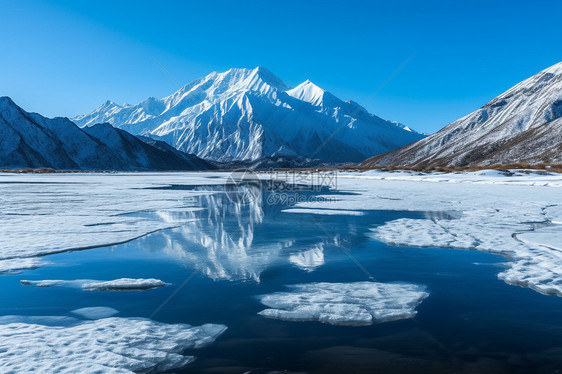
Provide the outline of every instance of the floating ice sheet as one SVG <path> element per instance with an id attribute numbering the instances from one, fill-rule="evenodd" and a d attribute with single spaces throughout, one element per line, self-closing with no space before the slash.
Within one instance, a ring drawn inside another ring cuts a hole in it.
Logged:
<path id="1" fill-rule="evenodd" d="M 413 284 L 397 283 L 358 282 L 354 283 L 318 283 L 302 284 L 289 286 L 290 291 L 259 296 L 260 301 L 271 309 L 262 310 L 259 314 L 266 317 L 292 321 L 319 321 L 325 323 L 337 325 L 368 325 L 374 323 L 415 317 L 416 313 L 415 308 L 429 295 L 423 286 Z"/>
<path id="2" fill-rule="evenodd" d="M 168 284 L 158 279 L 140 279 L 123 278 L 110 281 L 96 282 L 86 283 L 82 285 L 82 289 L 86 291 L 113 291 L 136 290 L 144 290 L 166 286 Z"/>
<path id="3" fill-rule="evenodd" d="M 0 325 L 0 371 L 7 373 L 91 373 L 95 372 L 106 373 L 159 372 L 183 367 L 194 360 L 193 356 L 182 355 L 185 350 L 191 348 L 199 348 L 213 342 L 227 328 L 222 325 L 210 324 L 194 327 L 184 324 L 165 324 L 145 319 L 118 318 L 114 317 L 82 322 L 68 326 L 51 326 L 34 323 L 18 322 Z"/>
<path id="4" fill-rule="evenodd" d="M 84 308 L 77 309 L 72 311 L 72 313 L 83 317 L 89 319 L 98 319 L 111 317 L 119 313 L 116 309 L 108 307 L 88 307 Z"/>
<path id="5" fill-rule="evenodd" d="M 101 281 L 84 279 L 72 280 L 22 280 L 19 282 L 23 285 L 33 285 L 39 287 L 50 287 L 59 286 L 76 287 L 81 288 L 85 291 L 116 291 L 139 290 L 145 290 L 162 287 L 169 284 L 157 279 L 145 279 L 121 278 L 109 281 Z"/>

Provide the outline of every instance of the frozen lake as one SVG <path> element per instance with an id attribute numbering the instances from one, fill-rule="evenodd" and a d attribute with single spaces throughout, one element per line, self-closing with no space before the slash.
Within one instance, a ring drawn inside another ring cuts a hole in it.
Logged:
<path id="1" fill-rule="evenodd" d="M 419 373 L 486 372 L 500 373 L 557 372 L 562 366 L 562 202 L 562 175 L 485 172 L 457 174 L 367 173 L 250 175 L 242 181 L 226 173 L 0 175 L 0 372 L 59 371 L 147 372 L 171 370 L 184 373 L 351 372 Z"/>

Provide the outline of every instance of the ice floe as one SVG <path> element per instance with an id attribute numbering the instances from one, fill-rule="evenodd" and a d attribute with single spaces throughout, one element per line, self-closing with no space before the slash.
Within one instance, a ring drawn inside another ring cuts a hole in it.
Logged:
<path id="1" fill-rule="evenodd" d="M 6 324 L 0 324 L 0 371 L 7 373 L 28 373 L 32 372 L 43 373 L 114 373 L 159 372 L 180 368 L 195 360 L 193 356 L 183 354 L 186 349 L 199 348 L 211 343 L 227 329 L 225 325 L 209 324 L 195 327 L 184 324 L 165 324 L 146 319 L 121 318 L 114 317 L 81 322 L 67 326 L 38 324 L 34 322 L 29 323 L 20 321 Z"/>
<path id="2" fill-rule="evenodd" d="M 89 319 L 99 319 L 111 317 L 119 313 L 116 309 L 108 307 L 103 307 L 88 307 L 77 309 L 72 311 L 72 313 L 83 317 Z"/>
<path id="3" fill-rule="evenodd" d="M 145 279 L 122 278 L 109 281 L 101 281 L 88 279 L 66 280 L 22 280 L 19 282 L 23 285 L 31 285 L 39 287 L 52 287 L 56 286 L 77 287 L 82 289 L 85 291 L 108 291 L 145 290 L 162 287 L 170 284 L 158 279 Z"/>
<path id="4" fill-rule="evenodd" d="M 144 290 L 162 287 L 168 284 L 158 279 L 142 279 L 123 278 L 110 281 L 84 283 L 81 288 L 86 291 L 107 291 L 140 290 Z"/>
<path id="5" fill-rule="evenodd" d="M 75 280 L 71 281 L 63 280 L 20 280 L 21 285 L 27 286 L 30 285 L 38 287 L 45 287 L 66 286 L 64 285 L 72 286 L 76 286 L 80 287 L 85 282 L 89 282 L 86 280 Z"/>
<path id="6" fill-rule="evenodd" d="M 423 286 L 412 284 L 396 283 L 356 282 L 354 283 L 313 283 L 288 286 L 290 290 L 286 292 L 280 292 L 259 296 L 259 301 L 270 308 L 263 310 L 259 314 L 266 317 L 292 321 L 319 321 L 325 323 L 337 325 L 368 325 L 374 323 L 415 317 L 416 313 L 415 308 L 429 295 Z"/>

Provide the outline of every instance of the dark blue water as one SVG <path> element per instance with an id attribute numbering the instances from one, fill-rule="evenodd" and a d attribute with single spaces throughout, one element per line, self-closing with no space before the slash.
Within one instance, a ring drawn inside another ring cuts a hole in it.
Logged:
<path id="1" fill-rule="evenodd" d="M 0 276 L 0 315 L 68 315 L 71 310 L 84 307 L 107 306 L 119 310 L 121 317 L 145 317 L 168 323 L 221 323 L 230 327 L 213 345 L 189 353 L 199 358 L 180 373 L 264 373 L 272 371 L 326 373 L 556 373 L 562 368 L 562 299 L 507 285 L 496 278 L 506 259 L 485 253 L 445 249 L 390 247 L 369 237 L 369 228 L 400 218 L 425 218 L 429 212 L 371 211 L 362 216 L 299 214 L 284 212 L 286 205 L 268 205 L 266 192 L 250 204 L 236 205 L 228 194 L 219 191 L 215 195 L 198 198 L 196 204 L 205 210 L 195 213 L 177 213 L 176 218 L 191 219 L 179 228 L 156 233 L 123 245 L 49 256 L 52 265 L 18 274 Z M 265 308 L 255 296 L 284 290 L 285 285 L 313 282 L 352 282 L 369 280 L 369 276 L 380 282 L 401 281 L 426 285 L 430 296 L 419 306 L 417 318 L 359 327 L 332 326 L 315 322 L 289 322 L 263 318 L 256 313 Z M 77 288 L 65 287 L 40 288 L 20 285 L 20 279 L 114 279 L 123 277 L 163 279 L 172 286 L 140 292 L 85 292 Z M 302 270 L 287 260 L 292 253 L 319 243 L 323 244 L 325 263 L 312 271 Z M 244 249 L 247 256 L 240 264 L 223 252 L 237 248 L 238 238 L 247 239 L 250 234 L 253 240 Z M 211 244 L 209 238 L 229 238 L 233 241 Z M 218 248 L 215 256 L 209 256 L 209 248 L 212 244 Z"/>

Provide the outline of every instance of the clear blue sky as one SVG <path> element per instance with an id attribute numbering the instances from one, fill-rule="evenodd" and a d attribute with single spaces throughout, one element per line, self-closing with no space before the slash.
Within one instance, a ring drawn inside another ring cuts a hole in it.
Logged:
<path id="1" fill-rule="evenodd" d="M 121 103 L 135 103 L 149 96 L 164 97 L 178 89 L 178 85 L 154 62 L 153 56 L 182 84 L 214 71 L 224 71 L 231 67 L 265 66 L 291 86 L 309 79 L 343 99 L 353 99 L 381 117 L 399 121 L 420 131 L 433 132 L 450 122 L 474 110 L 518 82 L 547 67 L 562 60 L 562 1 L 475 0 L 469 1 L 353 1 L 298 1 L 288 0 L 238 1 L 234 0 L 160 1 L 62 1 L 0 0 L 0 95 L 10 96 L 25 109 L 49 116 L 71 116 L 89 112 L 108 99 Z M 396 69 L 411 59 L 382 89 L 378 89 Z"/>

